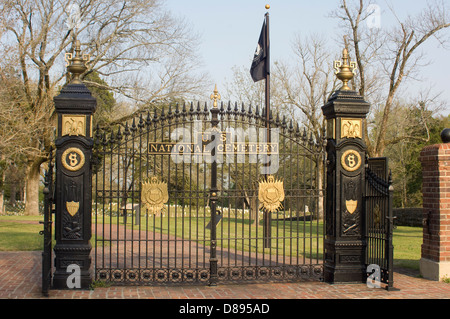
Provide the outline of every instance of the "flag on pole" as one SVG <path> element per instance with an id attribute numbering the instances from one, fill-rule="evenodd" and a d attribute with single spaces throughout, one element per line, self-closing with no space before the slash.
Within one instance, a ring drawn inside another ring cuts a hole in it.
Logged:
<path id="1" fill-rule="evenodd" d="M 260 36 L 257 47 L 255 52 L 250 71 L 253 81 L 256 82 L 267 78 L 267 74 L 271 73 L 270 72 L 269 67 L 269 43 L 266 20 L 264 20 Z"/>

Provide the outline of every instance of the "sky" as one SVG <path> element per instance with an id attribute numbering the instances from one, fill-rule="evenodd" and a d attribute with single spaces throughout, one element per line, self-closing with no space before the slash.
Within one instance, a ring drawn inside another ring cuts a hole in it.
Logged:
<path id="1" fill-rule="evenodd" d="M 337 54 L 343 49 L 338 47 L 339 36 L 338 21 L 329 17 L 330 12 L 338 7 L 339 0 L 302 1 L 298 0 L 229 0 L 225 1 L 211 0 L 165 0 L 166 7 L 176 16 L 183 17 L 191 24 L 193 31 L 199 34 L 201 43 L 200 50 L 201 57 L 204 63 L 204 68 L 218 86 L 219 92 L 224 83 L 232 79 L 232 66 L 250 66 L 255 51 L 265 14 L 268 10 L 270 19 L 271 61 L 293 58 L 292 43 L 296 35 L 304 35 L 315 34 L 324 36 L 331 41 L 331 47 L 335 47 Z M 426 45 L 427 57 L 432 63 L 423 69 L 427 84 L 432 86 L 438 92 L 443 92 L 442 98 L 450 101 L 449 79 L 450 69 L 450 51 L 439 47 L 437 41 L 433 40 Z M 388 27 L 394 18 L 388 6 L 391 5 L 400 18 L 408 14 L 414 15 L 426 6 L 426 0 L 378 0 L 373 2 L 380 7 L 380 28 Z M 411 83 L 408 88 L 414 90 L 415 86 L 419 87 L 420 83 Z M 266 3 L 271 6 L 270 10 L 265 9 Z M 443 32 L 450 33 L 450 29 Z"/>

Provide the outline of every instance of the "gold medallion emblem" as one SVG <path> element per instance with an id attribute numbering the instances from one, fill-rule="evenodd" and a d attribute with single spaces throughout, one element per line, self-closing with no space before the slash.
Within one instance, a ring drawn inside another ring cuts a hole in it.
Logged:
<path id="1" fill-rule="evenodd" d="M 259 191 L 258 198 L 261 203 L 263 208 L 268 212 L 274 213 L 282 207 L 282 201 L 284 200 L 285 196 L 284 190 L 283 181 L 277 180 L 271 175 L 268 175 L 267 180 L 263 180 L 259 182 Z"/>
<path id="2" fill-rule="evenodd" d="M 77 171 L 82 168 L 85 162 L 85 155 L 80 149 L 71 147 L 73 148 L 69 148 L 63 152 L 61 159 L 63 167 L 70 171 Z"/>
<path id="3" fill-rule="evenodd" d="M 346 203 L 346 207 L 348 212 L 352 215 L 356 210 L 358 203 L 358 201 L 352 200 L 347 200 Z"/>
<path id="4" fill-rule="evenodd" d="M 68 212 L 72 217 L 78 212 L 79 208 L 79 202 L 75 202 L 73 201 L 71 202 L 66 202 L 66 207 Z"/>
<path id="5" fill-rule="evenodd" d="M 350 172 L 353 172 L 360 168 L 360 167 L 362 163 L 361 156 L 358 151 L 352 150 L 348 150 L 342 155 L 341 160 L 342 167 L 346 170 Z"/>
<path id="6" fill-rule="evenodd" d="M 142 183 L 141 194 L 141 201 L 144 207 L 148 209 L 149 213 L 159 214 L 163 208 L 165 203 L 167 203 L 168 199 L 169 199 L 167 183 L 159 181 L 157 177 L 152 177 L 150 181 L 146 183 Z"/>

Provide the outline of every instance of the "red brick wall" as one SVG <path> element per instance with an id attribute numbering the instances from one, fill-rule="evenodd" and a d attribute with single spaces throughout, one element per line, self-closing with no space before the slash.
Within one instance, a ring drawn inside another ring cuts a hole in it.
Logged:
<path id="1" fill-rule="evenodd" d="M 420 159 L 422 163 L 423 184 L 422 188 L 423 198 L 423 214 L 428 223 L 424 227 L 423 234 L 422 257 L 431 260 L 438 262 L 444 261 L 450 261 L 450 143 L 445 144 L 438 144 L 425 147 L 421 153 Z"/>

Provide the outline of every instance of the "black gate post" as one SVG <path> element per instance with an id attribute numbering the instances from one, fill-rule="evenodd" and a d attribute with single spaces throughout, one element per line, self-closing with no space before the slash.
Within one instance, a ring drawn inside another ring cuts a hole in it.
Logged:
<path id="1" fill-rule="evenodd" d="M 90 272 L 91 260 L 90 256 L 91 248 L 91 217 L 92 199 L 91 188 L 92 184 L 91 159 L 93 143 L 92 132 L 92 120 L 96 105 L 96 101 L 80 79 L 80 75 L 86 71 L 87 56 L 81 54 L 80 41 L 76 41 L 75 53 L 66 53 L 66 58 L 69 64 L 67 70 L 73 74 L 72 81 L 62 89 L 60 93 L 54 100 L 58 123 L 57 128 L 56 148 L 55 213 L 55 235 L 56 243 L 54 248 L 55 258 L 55 272 L 53 280 L 53 287 L 58 289 L 75 288 L 88 289 L 92 281 Z"/>
<path id="2" fill-rule="evenodd" d="M 342 88 L 333 94 L 322 109 L 327 125 L 327 169 L 326 176 L 327 180 L 325 206 L 324 278 L 326 282 L 333 283 L 366 282 L 365 264 L 365 243 L 363 193 L 365 182 L 365 169 L 366 147 L 364 140 L 364 120 L 369 110 L 370 106 L 359 94 L 348 87 L 348 82 L 352 80 L 357 63 L 349 62 L 348 50 L 344 50 L 343 61 L 335 61 L 337 76 L 343 83 Z"/>

